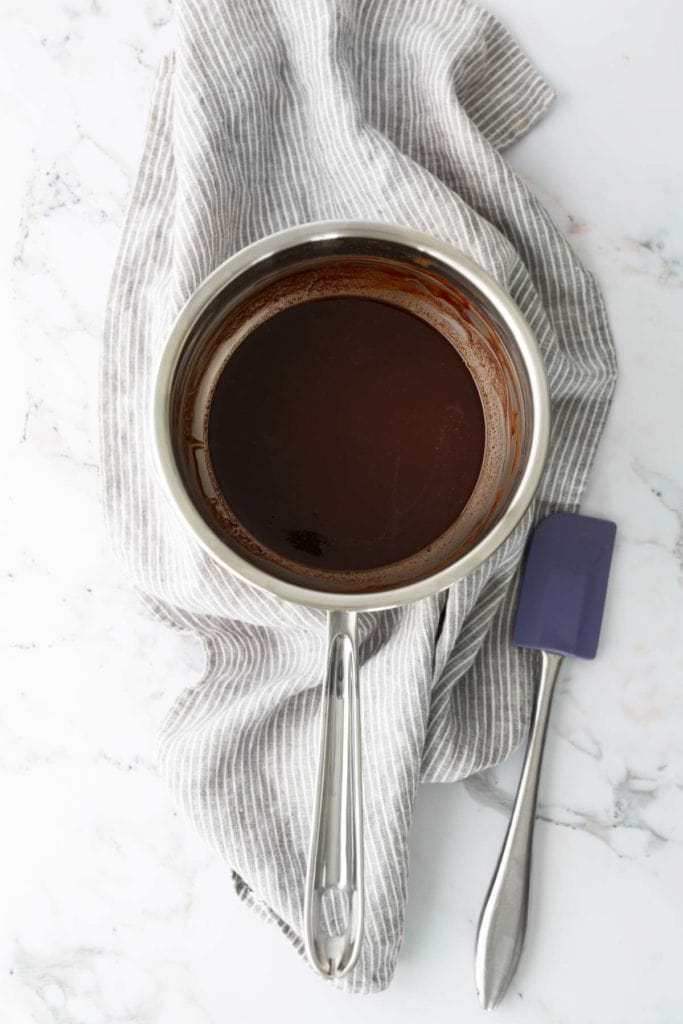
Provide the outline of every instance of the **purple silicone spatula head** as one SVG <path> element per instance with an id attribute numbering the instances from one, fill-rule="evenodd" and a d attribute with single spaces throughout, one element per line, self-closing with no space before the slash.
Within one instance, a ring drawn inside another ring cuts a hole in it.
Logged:
<path id="1" fill-rule="evenodd" d="M 594 658 L 597 651 L 608 579 L 617 526 L 613 522 L 576 514 L 558 513 L 543 520 L 534 532 L 529 548 L 519 596 L 513 638 L 515 645 L 589 659 Z"/>

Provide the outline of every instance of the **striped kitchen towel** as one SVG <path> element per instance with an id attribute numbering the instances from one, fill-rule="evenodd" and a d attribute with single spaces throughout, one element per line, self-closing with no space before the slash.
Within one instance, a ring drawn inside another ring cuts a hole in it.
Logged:
<path id="1" fill-rule="evenodd" d="M 215 563 L 180 526 L 154 478 L 148 432 L 150 392 L 156 361 L 176 312 L 206 276 L 235 251 L 266 234 L 302 222 L 331 218 L 385 220 L 427 231 L 464 251 L 495 277 L 520 305 L 542 348 L 552 391 L 554 422 L 550 459 L 537 500 L 513 536 L 483 567 L 436 598 L 361 618 L 366 852 L 366 931 L 361 960 L 341 986 L 351 991 L 373 992 L 389 983 L 401 943 L 406 895 L 407 838 L 418 781 L 459 780 L 505 758 L 522 738 L 533 688 L 529 656 L 509 644 L 514 582 L 526 536 L 534 519 L 557 507 L 576 510 L 607 412 L 615 379 L 615 357 L 600 293 L 537 201 L 506 164 L 500 152 L 537 122 L 553 95 L 512 39 L 489 14 L 462 0 L 175 0 L 176 44 L 158 76 L 139 177 L 131 201 L 111 290 L 102 367 L 102 459 L 108 529 L 137 587 L 157 616 L 202 638 L 207 664 L 170 711 L 160 731 L 160 766 L 180 809 L 231 868 L 238 895 L 278 925 L 299 951 L 305 869 L 315 779 L 325 626 L 322 614 L 286 604 L 246 584 Z"/>

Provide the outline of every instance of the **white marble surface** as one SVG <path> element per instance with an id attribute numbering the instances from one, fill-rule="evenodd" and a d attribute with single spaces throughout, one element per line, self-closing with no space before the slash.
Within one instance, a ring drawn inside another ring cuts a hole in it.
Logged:
<path id="1" fill-rule="evenodd" d="M 0 237 L 2 325 L 2 646 L 0 909 L 0 1021 L 4 1024 L 252 1024 L 272 1017 L 284 1022 L 478 1022 L 481 1018 L 472 981 L 474 925 L 502 836 L 520 759 L 470 784 L 421 790 L 412 841 L 411 883 L 405 946 L 389 991 L 371 998 L 343 996 L 309 974 L 281 938 L 234 899 L 227 872 L 176 817 L 154 767 L 154 734 L 162 713 L 201 667 L 198 647 L 151 621 L 128 590 L 103 538 L 98 492 L 96 398 L 99 341 L 107 284 L 139 152 L 155 63 L 171 42 L 170 7 L 164 0 L 5 0 L 0 6 Z M 525 957 L 499 1020 L 535 1024 L 679 1024 L 683 1017 L 683 667 L 682 663 L 683 479 L 681 388 L 683 381 L 683 150 L 681 132 L 683 6 L 675 0 L 549 4 L 541 0 L 495 0 L 490 5 L 516 33 L 560 94 L 547 120 L 510 154 L 604 286 L 621 360 L 621 382 L 585 503 L 585 510 L 618 520 L 619 535 L 600 660 L 567 666 L 557 695 L 544 773 L 535 852 L 534 902 Z"/>

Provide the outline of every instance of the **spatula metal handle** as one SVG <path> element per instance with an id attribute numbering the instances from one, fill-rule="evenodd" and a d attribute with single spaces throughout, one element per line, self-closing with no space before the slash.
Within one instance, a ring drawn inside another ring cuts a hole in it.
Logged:
<path id="1" fill-rule="evenodd" d="M 363 937 L 363 849 L 359 679 L 357 641 L 357 618 L 355 612 L 331 611 L 328 618 L 328 661 L 323 693 L 319 766 L 305 894 L 303 932 L 305 948 L 310 962 L 319 973 L 328 978 L 340 978 L 351 970 L 358 959 Z M 339 918 L 334 928 L 330 922 L 335 913 Z"/>
<path id="2" fill-rule="evenodd" d="M 532 846 L 539 776 L 554 686 L 563 656 L 543 651 L 542 656 L 542 671 L 536 694 L 535 705 L 526 754 L 510 822 L 501 853 L 486 899 L 479 923 L 475 959 L 475 979 L 480 1001 L 485 1009 L 494 1009 L 503 997 L 514 975 L 522 952 L 527 922 Z"/>

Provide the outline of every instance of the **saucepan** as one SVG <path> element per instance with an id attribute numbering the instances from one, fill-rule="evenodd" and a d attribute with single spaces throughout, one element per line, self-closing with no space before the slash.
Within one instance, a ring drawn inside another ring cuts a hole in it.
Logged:
<path id="1" fill-rule="evenodd" d="M 356 620 L 358 613 L 402 605 L 433 595 L 475 570 L 506 540 L 524 515 L 536 491 L 546 459 L 550 425 L 550 402 L 543 362 L 532 332 L 512 298 L 485 270 L 449 244 L 406 227 L 388 224 L 346 221 L 306 224 L 263 238 L 234 255 L 214 271 L 184 306 L 169 335 L 159 364 L 153 403 L 153 439 L 160 478 L 176 511 L 202 546 L 224 567 L 279 598 L 328 612 L 328 653 L 322 693 L 319 763 L 305 892 L 302 928 L 306 952 L 313 966 L 326 977 L 341 977 L 356 964 L 363 938 L 363 826 L 361 764 L 361 713 Z M 432 322 L 453 342 L 473 374 L 484 407 L 486 427 L 485 462 L 471 498 L 440 556 L 418 577 L 407 582 L 389 572 L 382 586 L 361 592 L 330 586 L 322 579 L 296 580 L 279 574 L 263 559 L 236 543 L 217 527 L 204 477 L 197 462 L 210 387 L 206 377 L 207 355 L 222 323 L 262 289 L 299 268 L 342 265 L 346 259 L 366 261 L 369 268 L 390 268 L 392 294 L 385 297 L 396 304 L 419 300 Z M 330 899 L 343 909 L 343 927 L 331 927 Z"/>

